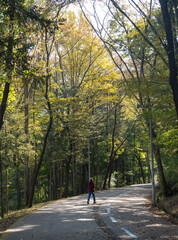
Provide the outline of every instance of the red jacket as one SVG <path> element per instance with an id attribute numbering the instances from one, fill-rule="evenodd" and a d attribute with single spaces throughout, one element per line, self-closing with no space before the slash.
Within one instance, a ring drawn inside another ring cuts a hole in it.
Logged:
<path id="1" fill-rule="evenodd" d="M 88 192 L 94 192 L 94 185 L 93 181 L 89 181 L 88 184 Z"/>

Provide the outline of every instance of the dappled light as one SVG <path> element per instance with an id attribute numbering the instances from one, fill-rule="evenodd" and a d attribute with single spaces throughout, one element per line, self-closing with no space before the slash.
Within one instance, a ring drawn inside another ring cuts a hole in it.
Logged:
<path id="1" fill-rule="evenodd" d="M 104 240 L 109 238 L 128 239 L 132 238 L 147 239 L 166 239 L 167 236 L 172 236 L 172 240 L 178 232 L 177 227 L 171 224 L 162 218 L 155 216 L 146 208 L 145 203 L 147 194 L 151 191 L 151 184 L 146 185 L 133 185 L 129 187 L 100 192 L 96 192 L 96 204 L 91 203 L 87 205 L 87 195 L 79 196 L 62 200 L 56 201 L 23 218 L 19 223 L 14 225 L 8 232 L 7 236 L 7 240 L 11 240 L 11 234 L 14 234 L 14 240 L 19 239 L 20 235 L 23 240 L 23 236 L 36 236 L 35 239 L 39 236 L 43 239 L 48 238 L 50 239 L 52 234 L 54 239 L 65 239 L 67 235 L 69 239 L 87 239 L 87 235 L 91 237 L 91 239 Z"/>
<path id="2" fill-rule="evenodd" d="M 76 221 L 95 221 L 92 219 L 88 219 L 85 218 L 81 219 L 76 219 Z"/>
<path id="3" fill-rule="evenodd" d="M 20 228 L 10 229 L 9 228 L 8 232 L 19 232 L 34 229 L 32 228 L 37 228 L 40 226 L 38 225 L 24 225 L 24 226 Z"/>
<path id="4" fill-rule="evenodd" d="M 4 0 L 0 0 L 0 234 L 7 231 L 7 240 L 77 240 L 140 239 L 173 239 L 178 235 L 176 227 L 168 221 L 151 213 L 160 211 L 152 207 L 158 206 L 167 212 L 170 219 L 175 223 L 178 218 L 178 81 L 178 61 L 177 0 Z"/>

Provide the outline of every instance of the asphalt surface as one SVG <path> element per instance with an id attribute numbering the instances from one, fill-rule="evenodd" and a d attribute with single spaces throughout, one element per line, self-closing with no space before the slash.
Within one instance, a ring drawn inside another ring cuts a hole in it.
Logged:
<path id="1" fill-rule="evenodd" d="M 151 191 L 151 184 L 145 184 L 141 185 L 134 185 L 127 187 L 95 193 L 97 203 L 94 205 L 91 197 L 90 204 L 87 204 L 87 195 L 84 195 L 57 201 L 48 205 L 33 213 L 23 218 L 12 226 L 2 237 L 3 240 L 87 240 L 91 239 L 96 240 L 137 239 L 156 239 L 171 239 L 169 240 L 178 239 L 178 226 L 170 223 L 165 219 L 151 213 L 146 206 L 146 197 Z"/>

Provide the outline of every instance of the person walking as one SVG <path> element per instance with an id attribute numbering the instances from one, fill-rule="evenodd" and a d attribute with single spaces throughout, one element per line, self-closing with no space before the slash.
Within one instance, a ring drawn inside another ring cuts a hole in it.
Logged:
<path id="1" fill-rule="evenodd" d="M 87 204 L 89 204 L 91 193 L 93 197 L 93 203 L 96 203 L 94 191 L 95 191 L 93 179 L 91 178 L 90 177 L 88 184 L 88 190 L 87 188 L 88 192 L 88 195 Z"/>

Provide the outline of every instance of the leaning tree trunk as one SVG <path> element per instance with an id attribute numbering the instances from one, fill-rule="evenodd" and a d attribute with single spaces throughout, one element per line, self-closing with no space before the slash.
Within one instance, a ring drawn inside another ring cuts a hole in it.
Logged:
<path id="1" fill-rule="evenodd" d="M 37 179 L 38 174 L 42 163 L 46 148 L 47 142 L 47 141 L 49 134 L 52 124 L 52 116 L 50 116 L 50 119 L 48 127 L 46 134 L 44 138 L 43 148 L 41 153 L 39 161 L 35 169 L 34 170 L 31 186 L 30 196 L 29 203 L 28 207 L 32 207 L 34 194 L 36 181 Z"/>
<path id="2" fill-rule="evenodd" d="M 0 131 L 4 122 L 3 119 L 6 109 L 7 105 L 7 101 L 9 92 L 10 86 L 9 82 L 6 82 L 5 87 L 3 92 L 3 96 L 0 108 Z M 8 78 L 9 79 L 11 79 L 10 75 Z"/>
<path id="3" fill-rule="evenodd" d="M 112 155 L 111 154 L 109 162 L 105 176 L 104 184 L 103 185 L 103 189 L 106 189 L 106 184 L 109 174 L 111 173 L 114 161 L 114 156 Z"/>
<path id="4" fill-rule="evenodd" d="M 13 52 L 14 34 L 14 27 L 13 23 L 14 19 L 15 6 L 14 1 L 10 1 L 9 4 L 9 10 L 8 8 L 9 16 L 9 35 L 7 43 L 7 52 L 5 61 L 7 72 L 7 78 L 4 89 L 3 94 L 3 95 L 0 107 L 0 131 L 1 129 L 3 124 L 3 120 L 7 105 L 7 103 L 10 87 L 10 83 L 12 82 L 12 78 L 13 64 Z"/>
<path id="5" fill-rule="evenodd" d="M 39 160 L 34 170 L 33 175 L 31 186 L 30 196 L 29 203 L 28 207 L 32 207 L 33 200 L 35 188 L 35 186 L 39 172 L 43 159 L 45 152 L 48 138 L 53 122 L 53 118 L 51 105 L 48 94 L 49 86 L 49 78 L 50 74 L 49 69 L 49 62 L 51 51 L 54 41 L 54 34 L 52 42 L 48 50 L 48 30 L 49 29 L 45 28 L 45 39 L 46 57 L 46 72 L 47 76 L 46 77 L 46 81 L 45 97 L 47 104 L 49 116 L 49 122 L 48 126 L 47 131 L 44 138 L 43 147 Z"/>
<path id="6" fill-rule="evenodd" d="M 103 189 L 107 188 L 106 187 L 106 183 L 108 178 L 109 173 L 111 175 L 112 170 L 114 162 L 114 147 L 115 135 L 117 120 L 117 103 L 115 106 L 114 118 L 115 116 L 114 121 L 114 123 L 112 135 L 112 145 L 111 152 L 109 160 L 109 162 L 105 176 L 104 184 L 103 185 Z M 110 185 L 110 182 L 107 184 Z"/>

